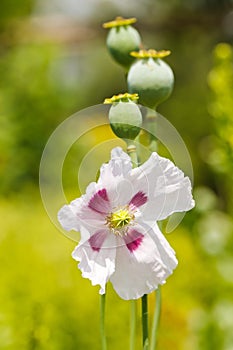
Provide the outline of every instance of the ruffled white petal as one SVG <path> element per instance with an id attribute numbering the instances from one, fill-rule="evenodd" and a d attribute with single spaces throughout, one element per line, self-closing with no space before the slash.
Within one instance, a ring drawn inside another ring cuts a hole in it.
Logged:
<path id="1" fill-rule="evenodd" d="M 90 235 L 96 231 L 96 228 L 101 228 L 99 229 L 105 228 L 105 215 L 99 213 L 94 211 L 88 207 L 87 203 L 88 203 L 86 194 L 85 195 L 73 201 L 68 205 L 63 206 L 58 213 L 58 220 L 63 228 L 68 231 L 73 230 L 81 233 L 81 239 L 87 239 Z M 85 234 L 82 238 L 82 234 L 85 230 Z M 87 230 L 89 234 L 87 238 Z"/>
<path id="2" fill-rule="evenodd" d="M 137 299 L 144 295 L 149 293 L 158 288 L 158 285 L 161 285 L 165 283 L 168 276 L 171 275 L 174 269 L 177 265 L 177 260 L 174 251 L 164 237 L 156 225 L 152 228 L 144 227 L 144 230 L 149 231 L 144 236 L 144 237 L 137 249 L 130 251 L 126 245 L 119 244 L 116 253 L 116 268 L 114 273 L 110 278 L 111 281 L 115 290 L 120 297 L 126 300 L 133 299 Z"/>
<path id="3" fill-rule="evenodd" d="M 65 205 L 59 210 L 58 215 L 58 219 L 61 225 L 65 230 L 69 231 L 71 230 L 80 231 L 80 221 L 77 215 L 77 211 L 78 212 L 81 210 L 82 204 L 82 198 L 78 198 L 70 203 L 69 205 Z"/>
<path id="4" fill-rule="evenodd" d="M 108 164 L 103 164 L 100 170 L 100 177 L 98 181 L 98 186 L 106 188 L 108 195 L 113 207 L 120 205 L 125 205 L 129 201 L 133 194 L 132 184 L 128 179 L 129 174 L 132 168 L 131 158 L 119 147 L 117 147 L 112 150 L 111 155 L 111 159 Z"/>
<path id="5" fill-rule="evenodd" d="M 111 158 L 108 164 L 104 164 L 101 168 L 101 176 L 107 176 L 107 178 L 110 172 L 114 177 L 127 175 L 132 168 L 132 165 L 131 160 L 127 153 L 124 152 L 121 147 L 117 147 L 111 150 Z"/>
<path id="6" fill-rule="evenodd" d="M 148 196 L 148 200 L 142 209 L 145 220 L 160 220 L 164 219 L 175 212 L 180 212 L 189 210 L 194 206 L 194 202 L 191 191 L 191 183 L 188 177 L 185 177 L 183 172 L 178 168 L 169 160 L 160 156 L 154 152 L 148 160 L 141 166 L 132 170 L 131 173 L 130 178 L 134 187 L 143 192 Z"/>
<path id="7" fill-rule="evenodd" d="M 116 253 L 115 240 L 115 236 L 109 234 L 99 251 L 92 249 L 88 241 L 82 244 L 79 244 L 72 253 L 72 257 L 79 262 L 78 267 L 81 271 L 84 278 L 87 278 L 91 281 L 92 285 L 101 285 L 100 294 L 105 294 L 105 287 L 110 277 L 115 271 L 115 257 Z"/>

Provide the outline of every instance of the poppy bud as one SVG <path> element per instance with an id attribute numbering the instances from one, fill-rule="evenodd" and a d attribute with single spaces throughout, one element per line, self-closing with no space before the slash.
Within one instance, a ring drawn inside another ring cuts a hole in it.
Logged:
<path id="1" fill-rule="evenodd" d="M 141 43 L 141 39 L 139 34 L 137 30 L 130 25 L 131 24 L 136 22 L 136 18 L 125 19 L 121 17 L 118 17 L 113 21 L 102 24 L 104 28 L 110 28 L 107 38 L 107 47 L 111 55 L 116 62 L 120 64 L 128 70 L 130 66 L 133 62 L 135 60 L 133 56 L 130 55 L 130 52 L 134 51 L 138 51 Z"/>
<path id="2" fill-rule="evenodd" d="M 173 72 L 169 65 L 162 60 L 161 58 L 166 56 L 170 54 L 170 51 L 141 50 L 138 52 L 132 52 L 131 55 L 138 58 L 138 59 L 131 67 L 129 71 L 127 79 L 129 92 L 132 93 L 139 93 L 139 100 L 140 104 L 144 105 L 150 108 L 156 108 L 159 104 L 167 99 L 170 95 L 173 89 L 174 81 L 174 77 Z"/>
<path id="3" fill-rule="evenodd" d="M 132 94 L 124 93 L 126 94 L 121 94 L 113 97 L 109 99 L 105 99 L 104 103 L 112 103 L 109 112 L 109 117 L 110 125 L 115 135 L 123 139 L 129 139 L 133 140 L 139 133 L 141 129 L 142 121 L 142 115 L 140 110 L 138 106 L 135 102 L 138 98 L 137 94 L 130 95 Z"/>

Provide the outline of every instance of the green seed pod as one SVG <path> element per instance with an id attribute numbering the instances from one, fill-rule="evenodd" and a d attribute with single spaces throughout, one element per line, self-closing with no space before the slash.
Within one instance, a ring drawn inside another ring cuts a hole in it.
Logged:
<path id="1" fill-rule="evenodd" d="M 123 139 L 129 139 L 134 140 L 139 133 L 141 129 L 142 121 L 142 115 L 140 110 L 138 106 L 134 101 L 138 99 L 138 95 L 136 94 L 133 95 L 125 93 L 126 94 L 121 94 L 105 100 L 104 103 L 112 103 L 109 112 L 109 117 L 110 125 L 112 129 L 116 136 Z"/>
<path id="2" fill-rule="evenodd" d="M 173 89 L 174 83 L 174 77 L 173 72 L 169 65 L 162 60 L 161 58 L 166 56 L 170 54 L 170 51 L 141 50 L 138 52 L 132 52 L 131 55 L 140 59 L 132 65 L 129 71 L 127 79 L 129 92 L 132 93 L 139 93 L 139 101 L 141 104 L 153 109 L 155 108 L 169 97 Z"/>
<path id="3" fill-rule="evenodd" d="M 128 70 L 131 65 L 135 59 L 129 54 L 133 51 L 138 51 L 140 47 L 141 43 L 141 39 L 139 34 L 137 30 L 129 24 L 136 22 L 136 18 L 124 19 L 120 17 L 117 17 L 114 21 L 108 22 L 104 24 L 104 28 L 110 28 L 107 38 L 107 47 L 111 55 L 116 62 L 120 64 Z"/>

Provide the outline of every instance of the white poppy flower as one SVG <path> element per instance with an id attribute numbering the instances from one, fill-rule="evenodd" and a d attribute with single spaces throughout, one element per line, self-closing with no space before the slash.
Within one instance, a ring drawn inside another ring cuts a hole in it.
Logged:
<path id="1" fill-rule="evenodd" d="M 72 253 L 73 258 L 79 262 L 78 268 L 82 271 L 82 276 L 91 280 L 92 284 L 101 286 L 100 294 L 104 294 L 106 284 L 109 280 L 120 297 L 127 300 L 136 299 L 155 290 L 158 286 L 165 283 L 167 277 L 171 275 L 177 264 L 175 253 L 159 229 L 156 221 L 164 219 L 173 213 L 190 210 L 194 205 L 194 201 L 192 197 L 190 179 L 169 160 L 160 156 L 154 152 L 146 162 L 137 168 L 132 169 L 131 159 L 120 147 L 112 149 L 111 158 L 108 164 L 103 164 L 100 170 L 100 176 L 97 183 L 92 183 L 87 187 L 86 194 L 81 197 L 62 207 L 58 214 L 58 219 L 65 230 L 72 230 L 79 231 L 81 235 L 81 241 Z"/>

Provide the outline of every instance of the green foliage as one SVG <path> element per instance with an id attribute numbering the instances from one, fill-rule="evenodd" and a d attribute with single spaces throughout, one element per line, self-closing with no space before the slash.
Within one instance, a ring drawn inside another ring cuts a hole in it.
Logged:
<path id="1" fill-rule="evenodd" d="M 193 232 L 196 237 L 196 245 L 202 250 L 205 261 L 204 268 L 210 269 L 211 263 L 211 275 L 212 281 L 208 281 L 208 291 L 205 289 L 203 293 L 203 308 L 196 311 L 193 315 L 192 326 L 197 335 L 196 344 L 196 349 L 219 349 L 223 350 L 232 348 L 232 316 L 229 314 L 233 311 L 232 294 L 232 274 L 230 271 L 232 267 L 233 255 L 232 247 L 233 243 L 232 198 L 233 194 L 232 177 L 232 156 L 233 152 L 232 133 L 233 124 L 232 120 L 233 100 L 232 94 L 233 82 L 233 74 L 232 47 L 228 44 L 221 43 L 216 46 L 214 50 L 214 64 L 208 76 L 208 83 L 211 90 L 211 97 L 208 110 L 213 118 L 214 133 L 202 141 L 201 148 L 202 155 L 206 162 L 210 165 L 213 172 L 213 177 L 217 178 L 216 184 L 217 190 L 220 195 L 218 197 L 210 188 L 204 187 L 200 187 L 196 189 L 196 209 L 194 213 L 195 218 Z M 221 211 L 224 207 L 225 211 Z"/>
<path id="2" fill-rule="evenodd" d="M 25 17 L 30 14 L 33 6 L 34 2 L 33 0 L 20 0 L 20 6 L 17 6 L 14 0 L 2 0 L 1 2 L 0 21 L 0 28 L 7 24 L 9 20 L 14 19 L 20 17 Z"/>
<path id="3" fill-rule="evenodd" d="M 57 81 L 57 75 L 61 74 L 55 63 L 60 57 L 62 49 L 55 45 L 46 44 L 31 44 L 19 45 L 10 50 L 0 58 L 0 70 L 1 74 L 0 89 L 0 98 L 1 102 L 0 111 L 0 124 L 1 144 L 0 191 L 7 192 L 17 190 L 31 181 L 38 182 L 38 175 L 39 163 L 44 146 L 50 134 L 56 126 L 58 121 L 64 118 L 78 100 L 77 88 L 70 89 L 70 87 Z"/>
<path id="4" fill-rule="evenodd" d="M 209 106 L 209 111 L 214 120 L 215 131 L 215 135 L 208 140 L 207 157 L 207 161 L 213 168 L 216 173 L 219 174 L 220 179 L 224 181 L 222 188 L 228 208 L 233 213 L 233 207 L 232 196 L 229 196 L 229 192 L 233 194 L 233 132 L 233 120 L 232 116 L 233 104 L 233 97 L 232 93 L 233 87 L 233 50 L 231 45 L 224 43 L 219 43 L 214 50 L 214 56 L 215 62 L 213 67 L 208 76 L 208 81 L 212 94 L 212 100 Z"/>

